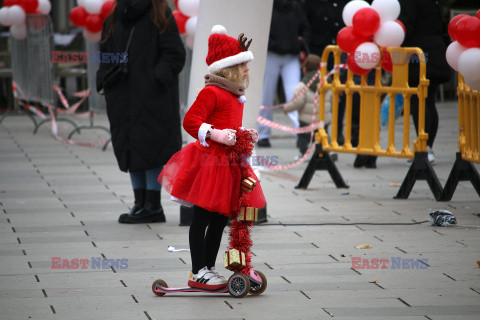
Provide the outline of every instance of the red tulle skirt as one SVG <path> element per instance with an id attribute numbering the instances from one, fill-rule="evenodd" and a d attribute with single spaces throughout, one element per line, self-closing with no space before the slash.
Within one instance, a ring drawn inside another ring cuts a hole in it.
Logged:
<path id="1" fill-rule="evenodd" d="M 245 165 L 248 171 L 248 176 L 258 180 L 247 160 L 240 163 L 232 162 L 227 155 L 224 146 L 209 141 L 210 147 L 204 147 L 197 141 L 187 145 L 174 155 L 164 167 L 158 178 L 159 183 L 174 197 L 213 212 L 218 212 L 229 217 L 238 209 L 241 186 L 241 172 L 240 165 Z M 259 182 L 250 194 L 248 202 L 249 207 L 262 208 L 267 204 Z"/>

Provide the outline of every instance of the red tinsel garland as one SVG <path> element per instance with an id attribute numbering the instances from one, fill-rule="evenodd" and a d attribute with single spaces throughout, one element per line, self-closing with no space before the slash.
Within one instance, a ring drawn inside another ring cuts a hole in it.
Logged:
<path id="1" fill-rule="evenodd" d="M 249 274 L 251 267 L 251 259 L 252 255 L 250 249 L 252 245 L 252 241 L 250 235 L 250 230 L 254 222 L 246 221 L 238 221 L 237 217 L 239 213 L 239 208 L 248 206 L 248 202 L 250 194 L 242 190 L 240 193 L 240 197 L 238 206 L 231 216 L 230 239 L 229 249 L 236 249 L 245 253 L 246 259 L 246 267 L 238 272 Z M 241 181 L 249 177 L 248 174 L 248 164 L 247 159 L 251 156 L 253 148 L 251 134 L 247 131 L 238 127 L 236 130 L 236 141 L 235 145 L 228 148 L 227 153 L 230 161 L 240 166 L 241 174 Z"/>

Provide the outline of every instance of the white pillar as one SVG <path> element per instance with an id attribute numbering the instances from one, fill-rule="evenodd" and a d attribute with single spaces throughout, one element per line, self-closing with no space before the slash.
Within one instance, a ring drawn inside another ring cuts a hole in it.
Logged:
<path id="1" fill-rule="evenodd" d="M 192 62 L 188 100 L 188 106 L 192 105 L 200 91 L 204 86 L 204 75 L 209 72 L 205 61 L 208 50 L 208 39 L 212 26 L 219 24 L 225 27 L 229 36 L 237 38 L 240 33 L 244 33 L 247 38 L 253 40 L 249 50 L 254 54 L 254 61 L 249 63 L 250 75 L 250 85 L 245 94 L 247 101 L 244 109 L 243 126 L 249 128 L 257 128 L 256 121 L 261 100 L 264 73 L 273 4 L 273 0 L 201 0 L 199 10 Z M 193 139 L 189 136 L 189 142 Z"/>

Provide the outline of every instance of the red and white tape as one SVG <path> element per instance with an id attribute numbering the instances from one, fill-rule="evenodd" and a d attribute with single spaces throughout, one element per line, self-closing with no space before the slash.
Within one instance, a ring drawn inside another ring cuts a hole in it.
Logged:
<path id="1" fill-rule="evenodd" d="M 61 137 L 58 133 L 58 127 L 55 112 L 54 113 L 55 108 L 52 104 L 46 103 L 41 103 L 42 106 L 46 107 L 50 115 L 51 119 L 49 122 L 51 123 L 51 131 L 54 138 L 58 141 L 66 143 L 71 145 L 84 146 L 89 146 L 94 147 L 104 145 L 110 140 L 108 139 L 104 139 L 95 141 L 87 142 L 77 142 L 73 140 Z M 39 116 L 43 120 L 47 120 L 48 118 L 45 114 L 35 107 L 23 102 L 28 100 L 25 95 L 21 89 L 14 80 L 12 83 L 12 89 L 14 97 L 21 106 Z M 75 106 L 70 107 L 67 100 L 64 96 L 59 87 L 53 87 L 59 94 L 60 99 L 62 103 L 68 110 L 66 111 L 75 110 L 72 112 L 64 112 L 68 114 L 73 113 L 84 100 L 91 94 L 91 90 L 87 90 L 76 93 L 74 95 L 83 99 L 74 105 Z M 84 113 L 90 116 L 91 112 Z"/>
<path id="2" fill-rule="evenodd" d="M 323 127 L 324 123 L 322 122 L 315 122 L 316 116 L 316 108 L 313 108 L 312 119 L 312 124 L 307 127 L 297 128 L 300 129 L 308 128 L 310 129 L 306 131 L 301 133 L 311 132 L 310 141 L 309 147 L 303 156 L 298 160 L 294 162 L 287 165 L 277 165 L 273 164 L 271 160 L 266 161 L 262 159 L 258 160 L 264 165 L 256 167 L 261 171 L 266 172 L 287 170 L 298 166 L 304 162 L 313 152 L 315 149 L 316 143 L 314 140 L 314 131 L 319 127 Z M 348 65 L 344 64 L 340 64 L 342 65 L 337 65 L 331 70 L 319 81 L 315 95 L 314 101 L 314 105 L 317 105 L 318 101 L 318 88 L 321 87 L 328 77 L 337 72 L 341 69 L 346 69 Z M 259 116 L 258 122 L 276 129 L 289 132 L 295 132 L 296 128 L 292 128 L 280 125 L 271 121 Z M 306 88 L 310 86 L 313 81 L 311 80 L 315 78 L 315 74 L 314 77 L 307 83 Z M 309 127 L 313 126 L 315 123 L 319 126 L 312 130 Z M 271 122 L 271 126 L 266 123 Z M 280 127 L 286 127 L 281 129 Z M 316 75 L 319 73 L 317 71 Z"/>

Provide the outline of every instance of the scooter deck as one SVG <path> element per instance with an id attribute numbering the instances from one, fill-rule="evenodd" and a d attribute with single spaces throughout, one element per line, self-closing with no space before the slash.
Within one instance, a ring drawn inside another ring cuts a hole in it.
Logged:
<path id="1" fill-rule="evenodd" d="M 178 288 L 165 287 L 157 285 L 154 290 L 158 292 L 159 293 L 164 293 L 162 294 L 171 293 L 194 292 L 207 293 L 228 293 L 228 288 L 226 287 L 222 289 L 214 290 L 210 290 L 198 288 L 186 287 L 176 287 Z"/>

